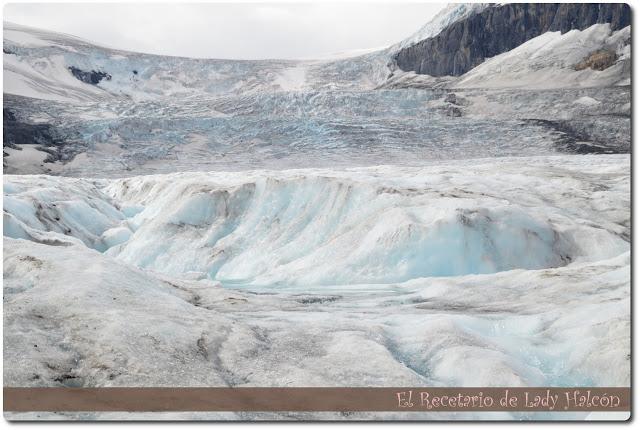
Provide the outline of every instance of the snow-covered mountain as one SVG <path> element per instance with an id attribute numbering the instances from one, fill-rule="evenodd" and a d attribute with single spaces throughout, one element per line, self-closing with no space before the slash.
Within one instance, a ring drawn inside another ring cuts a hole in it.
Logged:
<path id="1" fill-rule="evenodd" d="M 4 23 L 5 172 L 12 173 L 46 173 L 67 175 L 118 176 L 140 173 L 192 170 L 298 167 L 301 162 L 319 167 L 333 165 L 373 165 L 385 162 L 413 160 L 421 162 L 443 159 L 503 155 L 548 154 L 566 150 L 617 152 L 629 150 L 630 27 L 614 30 L 611 23 L 596 24 L 583 30 L 544 33 L 511 50 L 487 60 L 461 76 L 431 76 L 402 71 L 397 64 L 401 54 L 473 19 L 496 5 L 460 4 L 446 8 L 412 37 L 389 48 L 352 57 L 301 61 L 239 61 L 180 58 L 135 53 L 102 47 L 75 37 Z M 550 91 L 486 92 L 486 88 L 555 90 Z M 464 117 L 472 127 L 460 129 L 458 117 Z M 588 105 L 575 102 L 585 97 L 595 101 Z M 515 135 L 527 136 L 526 144 L 511 137 Z M 507 115 L 502 106 L 506 101 L 512 106 Z"/>
<path id="2" fill-rule="evenodd" d="M 409 47 L 427 39 L 437 36 L 443 30 L 452 24 L 479 12 L 492 5 L 488 3 L 453 3 L 447 5 L 426 24 L 415 33 L 399 43 L 399 44 L 393 47 L 396 52 L 401 49 Z"/>
<path id="3" fill-rule="evenodd" d="M 383 50 L 320 59 L 251 61 L 182 58 L 136 53 L 97 45 L 71 36 L 5 23 L 4 36 L 4 378 L 7 386 L 627 386 L 630 382 L 630 29 L 624 7 L 512 6 L 501 4 L 452 4 L 411 37 Z M 228 414 L 204 417 L 231 419 L 281 416 Z M 478 418 L 474 413 L 438 414 L 437 418 Z M 519 26 L 522 19 L 541 23 L 528 33 Z M 345 418 L 341 415 L 299 414 L 297 418 Z M 524 31 L 520 44 L 503 38 Z M 435 418 L 429 412 L 398 418 Z M 398 416 L 354 414 L 353 419 Z M 460 40 L 448 53 L 435 49 Z M 561 418 L 585 419 L 586 413 L 567 414 Z M 482 419 L 506 417 L 483 413 Z"/>
<path id="4" fill-rule="evenodd" d="M 260 92 L 331 88 L 336 89 L 371 88 L 379 83 L 374 78 L 375 64 L 367 64 L 371 56 L 360 56 L 358 62 L 348 58 L 298 61 L 284 60 L 262 60 L 254 61 L 181 58 L 135 53 L 102 47 L 71 36 L 4 23 L 4 93 L 57 101 L 85 101 L 124 98 L 134 101 L 150 100 L 167 97 L 216 96 L 231 94 L 249 94 Z"/>
<path id="5" fill-rule="evenodd" d="M 476 8 L 466 7 L 454 8 L 444 17 L 436 17 L 435 24 L 436 33 L 408 46 L 404 46 L 395 54 L 394 59 L 400 69 L 435 76 L 460 76 L 481 64 L 489 58 L 510 51 L 528 41 L 549 32 L 559 32 L 563 34 L 572 30 L 585 30 L 596 24 L 608 24 L 612 31 L 619 31 L 631 25 L 631 14 L 630 7 L 623 3 L 507 3 L 503 4 L 480 5 Z M 447 19 L 448 14 L 457 17 L 458 13 L 464 16 L 460 19 Z M 444 29 L 437 25 L 440 21 L 448 22 Z"/>
<path id="6" fill-rule="evenodd" d="M 559 31 L 545 33 L 524 43 L 511 51 L 492 57 L 465 74 L 455 84 L 456 88 L 480 87 L 485 88 L 525 88 L 530 89 L 567 88 L 629 85 L 631 64 L 630 27 L 613 32 L 609 24 L 595 24 L 584 30 L 572 30 L 563 34 Z M 594 69 L 588 65 L 598 61 L 604 62 Z"/>

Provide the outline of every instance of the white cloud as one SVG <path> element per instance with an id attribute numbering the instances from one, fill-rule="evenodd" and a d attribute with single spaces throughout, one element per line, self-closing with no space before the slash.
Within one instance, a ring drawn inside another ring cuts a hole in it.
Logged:
<path id="1" fill-rule="evenodd" d="M 171 3 L 165 4 L 143 3 L 11 3 L 4 6 L 4 20 L 12 22 L 71 34 L 115 48 L 158 54 L 211 58 L 257 59 L 262 58 L 301 58 L 356 49 L 388 46 L 410 35 L 433 17 L 445 5 L 441 3 L 312 3 Z"/>

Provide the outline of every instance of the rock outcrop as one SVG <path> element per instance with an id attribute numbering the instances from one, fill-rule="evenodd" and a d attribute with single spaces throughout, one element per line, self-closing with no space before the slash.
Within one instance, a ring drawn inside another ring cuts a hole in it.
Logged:
<path id="1" fill-rule="evenodd" d="M 89 71 L 84 71 L 80 69 L 73 66 L 71 66 L 67 69 L 72 73 L 74 77 L 83 82 L 93 85 L 97 85 L 102 79 L 111 80 L 111 75 L 107 73 L 93 70 Z"/>
<path id="2" fill-rule="evenodd" d="M 436 36 L 400 50 L 395 57 L 395 62 L 401 70 L 434 76 L 460 76 L 480 64 L 487 58 L 509 51 L 523 43 L 548 31 L 559 31 L 563 33 L 575 29 L 582 30 L 598 23 L 610 23 L 613 30 L 618 30 L 631 24 L 631 8 L 625 3 L 567 3 L 563 4 L 549 3 L 514 3 L 491 6 L 482 11 L 452 24 Z"/>
<path id="3" fill-rule="evenodd" d="M 61 139 L 57 136 L 55 131 L 50 124 L 35 124 L 19 120 L 13 111 L 5 107 L 3 110 L 3 147 L 7 147 L 16 149 L 21 145 L 25 144 L 42 145 L 43 147 L 58 146 L 62 144 Z"/>
<path id="4" fill-rule="evenodd" d="M 25 98 L 3 94 L 3 149 L 10 148 L 16 150 L 24 149 L 24 146 L 36 146 L 38 150 L 48 154 L 43 162 L 69 161 L 79 152 L 80 136 L 74 131 L 55 121 L 47 122 L 34 122 L 26 112 L 38 113 L 42 108 L 32 102 L 36 99 Z M 7 157 L 7 152 L 3 150 L 3 156 Z"/>
<path id="5" fill-rule="evenodd" d="M 586 58 L 581 62 L 575 65 L 574 68 L 576 70 L 583 70 L 589 68 L 596 70 L 601 71 L 605 70 L 614 64 L 618 58 L 618 55 L 613 50 L 598 50 L 592 53 Z"/>

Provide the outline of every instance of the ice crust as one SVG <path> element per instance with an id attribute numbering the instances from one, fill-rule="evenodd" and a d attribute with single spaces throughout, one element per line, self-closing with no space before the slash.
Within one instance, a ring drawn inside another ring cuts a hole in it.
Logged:
<path id="1" fill-rule="evenodd" d="M 63 174 L 4 176 L 3 220 L 4 280 L 4 384 L 10 386 L 630 386 L 630 157 L 626 155 L 556 155 L 570 144 L 603 145 L 604 152 L 628 151 L 630 131 L 629 28 L 612 33 L 606 24 L 579 31 L 544 34 L 511 51 L 488 60 L 461 77 L 436 79 L 392 70 L 391 57 L 398 48 L 438 33 L 445 26 L 486 6 L 452 5 L 403 44 L 353 57 L 294 61 L 227 61 L 155 56 L 108 49 L 73 37 L 4 23 L 4 105 L 17 109 L 27 122 L 53 124 L 71 136 L 67 163 L 43 163 L 44 153 L 28 144 L 9 149 L 7 172 Z M 415 414 L 230 414 L 134 414 L 135 419 L 583 419 L 600 415 L 501 413 Z M 608 70 L 576 70 L 572 67 L 595 49 L 614 48 L 619 60 Z M 12 414 L 16 419 L 128 419 L 130 414 L 31 414 Z M 94 86 L 78 81 L 68 67 L 109 72 L 113 77 Z"/>
<path id="2" fill-rule="evenodd" d="M 65 385 L 101 386 L 160 385 L 350 386 L 387 385 L 515 386 L 520 385 L 625 385 L 629 383 L 629 157 L 622 156 L 567 156 L 456 162 L 421 168 L 385 166 L 370 168 L 191 173 L 99 180 L 36 176 L 5 176 L 4 280 L 5 284 L 5 382 L 12 386 Z"/>
<path id="3" fill-rule="evenodd" d="M 16 176 L 12 178 L 5 199 L 5 236 L 41 241 L 69 241 L 69 235 L 90 247 L 135 266 L 178 276 L 186 272 L 200 272 L 202 277 L 241 285 L 313 285 L 386 284 L 424 277 L 491 273 L 520 268 L 537 269 L 562 266 L 572 262 L 608 258 L 624 252 L 628 247 L 624 231 L 614 224 L 604 231 L 600 220 L 577 218 L 583 208 L 596 215 L 595 208 L 577 200 L 574 208 L 551 199 L 544 191 L 522 194 L 524 187 L 551 191 L 555 181 L 535 167 L 527 179 L 514 161 L 503 163 L 499 173 L 493 173 L 494 163 L 469 164 L 467 173 L 448 174 L 447 167 L 403 168 L 386 167 L 338 170 L 307 170 L 174 174 L 94 182 L 85 180 L 41 177 L 39 186 Z M 492 189 L 494 184 L 502 188 L 499 193 Z M 484 179 L 477 184 L 474 174 Z"/>

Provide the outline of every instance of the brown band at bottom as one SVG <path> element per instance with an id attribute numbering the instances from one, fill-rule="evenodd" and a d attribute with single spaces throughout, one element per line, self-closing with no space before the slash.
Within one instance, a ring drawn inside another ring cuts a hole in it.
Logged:
<path id="1" fill-rule="evenodd" d="M 4 387 L 4 411 L 21 412 L 47 411 L 58 412 L 100 411 L 145 412 L 189 411 L 194 412 L 283 412 L 325 412 L 330 411 L 343 412 L 426 411 L 430 412 L 453 411 L 629 411 L 631 390 L 627 387 L 538 387 L 432 388 L 388 387 L 364 388 L 257 388 L 253 387 L 231 388 L 135 388 L 131 387 L 93 388 L 40 387 L 33 388 Z"/>

